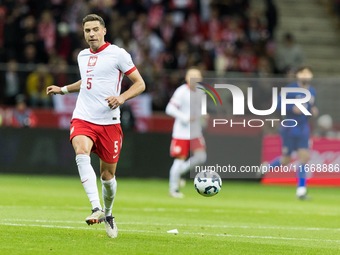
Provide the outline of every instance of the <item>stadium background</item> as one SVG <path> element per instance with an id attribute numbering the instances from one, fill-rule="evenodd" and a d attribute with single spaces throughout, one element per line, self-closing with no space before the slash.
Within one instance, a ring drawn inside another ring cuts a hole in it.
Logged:
<path id="1" fill-rule="evenodd" d="M 340 50 L 339 1 L 333 0 L 272 1 L 238 0 L 221 1 L 215 0 L 173 0 L 169 1 L 155 0 L 90 1 L 58 0 L 43 1 L 33 0 L 2 0 L 0 6 L 0 172 L 58 174 L 77 174 L 74 161 L 74 154 L 68 140 L 68 126 L 75 100 L 75 95 L 48 97 L 44 94 L 46 86 L 53 84 L 61 86 L 77 80 L 79 76 L 76 60 L 77 53 L 87 46 L 83 38 L 81 20 L 87 13 L 96 13 L 104 17 L 107 28 L 106 40 L 127 49 L 146 82 L 147 88 L 144 94 L 126 104 L 123 110 L 123 124 L 125 139 L 117 175 L 140 177 L 167 177 L 171 161 L 169 150 L 173 120 L 164 114 L 164 109 L 176 87 L 182 83 L 186 68 L 193 65 L 199 66 L 204 72 L 204 77 L 251 78 L 267 78 L 272 77 L 290 79 L 296 67 L 302 64 L 311 65 L 317 78 L 318 105 L 321 115 L 328 115 L 320 122 L 313 120 L 314 135 L 337 140 L 340 124 L 338 75 Z M 261 163 L 262 136 L 269 130 L 260 130 L 250 133 L 246 130 L 228 130 L 214 136 L 214 141 L 230 145 L 224 151 L 231 163 L 252 165 Z M 260 103 L 271 87 L 266 86 L 256 97 Z M 123 89 L 129 87 L 129 81 L 124 79 Z M 250 153 L 244 158 L 244 147 Z"/>

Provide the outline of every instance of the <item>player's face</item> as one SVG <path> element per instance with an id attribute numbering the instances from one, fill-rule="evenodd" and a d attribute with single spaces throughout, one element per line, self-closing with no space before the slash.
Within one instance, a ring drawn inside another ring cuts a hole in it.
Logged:
<path id="1" fill-rule="evenodd" d="M 104 37 L 106 33 L 106 28 L 105 28 L 101 25 L 99 21 L 89 21 L 84 24 L 84 36 L 86 41 L 89 45 L 91 49 L 91 50 L 95 51 L 105 43 Z"/>
<path id="2" fill-rule="evenodd" d="M 197 83 L 198 82 L 202 81 L 202 75 L 200 71 L 196 69 L 192 69 L 187 72 L 185 79 L 187 83 L 188 85 L 189 83 L 190 89 L 191 89 L 195 91 L 196 89 L 195 90 Z M 195 79 L 194 82 L 190 79 Z"/>
<path id="3" fill-rule="evenodd" d="M 299 84 L 303 85 L 301 86 L 306 86 L 310 85 L 311 79 L 312 81 L 313 76 L 312 72 L 308 69 L 303 69 L 302 71 L 298 72 L 296 76 L 298 80 Z"/>

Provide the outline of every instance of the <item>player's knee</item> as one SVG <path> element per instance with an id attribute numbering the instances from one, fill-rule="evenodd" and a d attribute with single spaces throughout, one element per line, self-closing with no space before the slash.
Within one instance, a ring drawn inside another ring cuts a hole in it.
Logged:
<path id="1" fill-rule="evenodd" d="M 73 147 L 76 155 L 90 155 L 90 150 L 85 147 L 87 146 L 83 146 L 78 144 L 73 144 Z"/>
<path id="2" fill-rule="evenodd" d="M 112 172 L 108 171 L 105 171 L 101 173 L 101 179 L 105 181 L 112 180 L 110 179 L 114 178 L 114 174 Z"/>
<path id="3" fill-rule="evenodd" d="M 116 164 L 110 164 L 102 163 L 100 171 L 101 176 L 102 180 L 106 181 L 110 180 L 115 177 Z"/>
<path id="4" fill-rule="evenodd" d="M 309 159 L 309 155 L 302 155 L 304 156 L 300 156 L 299 160 L 301 164 L 305 164 L 308 163 Z"/>
<path id="5" fill-rule="evenodd" d="M 83 148 L 76 148 L 75 150 L 75 154 L 78 155 L 90 155 L 90 152 L 87 150 Z"/>
<path id="6" fill-rule="evenodd" d="M 302 149 L 298 151 L 298 156 L 300 163 L 304 164 L 308 163 L 309 159 L 310 159 L 309 152 L 309 151 L 305 149 Z"/>
<path id="7" fill-rule="evenodd" d="M 281 159 L 281 165 L 283 165 L 284 166 L 289 164 L 291 160 L 292 159 L 288 156 L 283 156 Z"/>

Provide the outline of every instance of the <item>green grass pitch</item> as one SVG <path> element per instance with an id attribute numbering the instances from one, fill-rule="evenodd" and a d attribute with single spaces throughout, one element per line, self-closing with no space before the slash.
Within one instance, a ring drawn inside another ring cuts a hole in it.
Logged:
<path id="1" fill-rule="evenodd" d="M 221 192 L 214 197 L 208 198 L 202 197 L 195 191 L 192 180 L 188 181 L 187 186 L 182 190 L 186 198 L 176 199 L 168 197 L 168 186 L 166 180 L 134 179 L 118 179 L 118 189 L 113 211 L 119 230 L 118 238 L 110 239 L 106 236 L 104 223 L 88 227 L 84 220 L 89 214 L 91 208 L 79 179 L 75 177 L 59 177 L 8 175 L 0 175 L 0 254 L 4 255 L 11 254 L 64 254 L 129 254 L 284 254 L 340 254 L 340 188 L 309 188 L 313 201 L 296 201 L 295 196 L 295 187 L 262 186 L 258 183 L 248 182 L 224 182 Z M 166 233 L 172 229 L 178 229 L 178 234 Z"/>

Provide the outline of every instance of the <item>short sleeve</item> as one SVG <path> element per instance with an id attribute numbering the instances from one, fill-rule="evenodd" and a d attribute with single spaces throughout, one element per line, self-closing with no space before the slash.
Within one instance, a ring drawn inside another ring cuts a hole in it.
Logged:
<path id="1" fill-rule="evenodd" d="M 118 69 L 126 75 L 128 75 L 134 71 L 136 70 L 136 68 L 132 60 L 131 56 L 126 50 L 122 49 L 120 51 L 118 63 Z"/>

